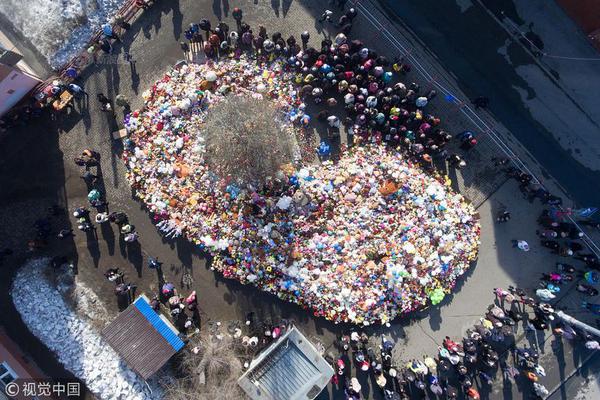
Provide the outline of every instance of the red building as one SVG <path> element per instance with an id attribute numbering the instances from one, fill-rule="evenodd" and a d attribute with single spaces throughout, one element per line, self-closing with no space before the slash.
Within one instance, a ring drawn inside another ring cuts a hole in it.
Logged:
<path id="1" fill-rule="evenodd" d="M 41 380 L 46 377 L 37 366 L 6 334 L 2 328 L 0 328 L 0 400 L 10 399 L 6 396 L 6 386 L 12 383 L 19 383 L 19 380 L 26 379 L 24 380 L 34 379 Z M 18 395 L 9 397 L 11 399 L 24 400 L 31 400 L 32 396 L 24 396 L 21 392 Z"/>

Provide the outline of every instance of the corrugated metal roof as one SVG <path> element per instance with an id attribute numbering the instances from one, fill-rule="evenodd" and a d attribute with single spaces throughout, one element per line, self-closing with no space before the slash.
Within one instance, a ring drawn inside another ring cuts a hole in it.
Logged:
<path id="1" fill-rule="evenodd" d="M 164 322 L 156 312 L 152 309 L 147 301 L 142 297 L 140 297 L 133 303 L 140 312 L 150 323 L 177 352 L 184 346 L 184 342 L 180 339 L 175 331 Z"/>
<path id="2" fill-rule="evenodd" d="M 303 387 L 304 383 L 312 379 L 315 375 L 319 375 L 319 371 L 294 343 L 287 339 L 285 343 L 281 344 L 274 352 L 251 372 L 248 377 L 254 384 L 259 383 L 262 389 L 272 398 L 276 400 L 287 400 L 291 398 L 299 387 Z"/>
<path id="3" fill-rule="evenodd" d="M 146 297 L 142 295 L 107 326 L 102 331 L 102 336 L 116 352 L 120 354 L 130 367 L 144 379 L 147 379 L 162 367 L 184 344 L 177 336 L 178 332 L 172 325 L 162 320 L 158 314 L 152 310 Z M 171 331 L 170 335 L 166 330 Z"/>
<path id="4" fill-rule="evenodd" d="M 251 364 L 248 370 L 237 382 L 253 400 L 293 400 L 314 398 L 327 384 L 333 374 L 333 369 L 319 354 L 314 347 L 297 329 L 293 328 L 263 352 Z"/>

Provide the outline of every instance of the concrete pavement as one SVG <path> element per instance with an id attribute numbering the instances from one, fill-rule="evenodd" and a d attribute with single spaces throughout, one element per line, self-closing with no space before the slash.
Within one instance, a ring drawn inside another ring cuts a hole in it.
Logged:
<path id="1" fill-rule="evenodd" d="M 586 189 L 599 185 L 598 161 L 599 145 L 594 135 L 599 125 L 593 87 L 599 84 L 597 73 L 600 63 L 588 63 L 542 58 L 547 67 L 541 68 L 526 48 L 498 22 L 494 12 L 499 13 L 501 9 L 526 31 L 533 21 L 533 32 L 540 36 L 550 54 L 588 56 L 589 44 L 577 34 L 565 35 L 573 24 L 567 16 L 557 11 L 553 1 L 479 1 L 467 0 L 438 2 L 430 0 L 397 2 L 389 0 L 379 1 L 398 24 L 406 27 L 414 41 L 422 43 L 437 56 L 442 66 L 456 76 L 461 90 L 471 99 L 482 94 L 491 98 L 490 110 L 493 118 L 502 122 L 535 158 L 540 162 L 547 174 L 554 177 L 567 190 L 579 206 L 591 206 L 600 204 L 600 193 Z"/>
<path id="2" fill-rule="evenodd" d="M 83 148 L 92 147 L 101 153 L 101 169 L 110 209 L 126 211 L 141 234 L 140 244 L 126 245 L 111 228 L 98 230 L 98 242 L 79 232 L 72 242 L 53 240 L 48 251 L 55 254 L 67 254 L 77 264 L 80 277 L 94 287 L 115 314 L 117 309 L 111 286 L 102 275 L 106 268 L 117 266 L 127 272 L 127 278 L 137 284 L 140 292 L 157 290 L 157 278 L 146 266 L 147 256 L 160 257 L 166 277 L 184 291 L 188 290 L 181 282 L 183 273 L 189 270 L 194 280 L 191 288 L 197 290 L 204 321 L 241 319 L 250 309 L 265 318 L 281 316 L 294 319 L 303 331 L 325 343 L 330 343 L 337 332 L 344 328 L 310 316 L 308 312 L 270 296 L 215 275 L 191 245 L 184 240 L 166 241 L 157 232 L 140 203 L 132 199 L 124 168 L 118 157 L 119 145 L 110 139 L 110 133 L 119 123 L 99 110 L 93 94 L 102 92 L 111 97 L 123 92 L 131 101 L 134 109 L 142 104 L 140 94 L 184 55 L 177 44 L 186 25 L 209 16 L 214 21 L 219 15 L 233 25 L 229 10 L 240 5 L 247 21 L 253 26 L 260 23 L 268 27 L 269 32 L 280 31 L 285 35 L 309 29 L 312 35 L 311 43 L 318 43 L 320 37 L 336 33 L 331 25 L 323 26 L 314 20 L 323 11 L 323 4 L 317 1 L 289 2 L 240 1 L 229 2 L 161 1 L 134 23 L 117 54 L 126 49 L 136 61 L 134 69 L 120 57 L 102 60 L 102 64 L 90 67 L 84 74 L 85 88 L 92 98 L 82 101 L 70 115 L 63 115 L 55 120 L 40 120 L 11 134 L 0 152 L 0 186 L 7 189 L 0 194 L 1 215 L 0 238 L 19 253 L 10 259 L 11 268 L 1 271 L 5 274 L 0 299 L 7 312 L 0 317 L 25 344 L 35 343 L 35 338 L 20 336 L 23 331 L 7 297 L 6 285 L 11 273 L 27 255 L 21 251 L 37 215 L 42 215 L 47 205 L 58 202 L 70 210 L 86 203 L 86 189 L 72 160 Z M 483 137 L 480 145 L 468 158 L 470 166 L 462 174 L 450 173 L 461 189 L 479 205 L 483 228 L 481 254 L 477 265 L 459 285 L 458 292 L 438 306 L 404 320 L 396 321 L 390 329 L 378 328 L 372 333 L 384 333 L 397 340 L 395 355 L 399 361 L 435 353 L 437 345 L 445 335 L 457 336 L 478 320 L 493 299 L 492 288 L 512 284 L 533 290 L 540 273 L 551 268 L 557 258 L 536 246 L 535 219 L 541 210 L 539 203 L 531 204 L 523 200 L 514 182 L 505 180 L 491 165 L 490 158 L 499 152 Z M 447 129 L 454 133 L 469 128 L 470 124 L 454 106 L 439 96 L 432 104 L 433 113 L 441 116 Z M 361 14 L 352 34 L 387 55 L 392 48 Z M 430 63 L 437 76 L 456 88 L 458 84 L 440 65 L 433 55 L 414 42 L 414 50 Z M 502 126 L 498 126 L 537 175 L 543 170 Z M 513 214 L 513 219 L 506 225 L 496 225 L 493 221 L 498 210 L 507 205 Z M 511 248 L 510 239 L 526 239 L 533 247 L 528 254 Z M 57 230 L 72 223 L 72 219 L 66 216 L 54 222 Z M 31 347 L 40 357 L 48 357 L 39 345 Z M 564 352 L 567 359 L 576 360 L 568 347 Z M 518 387 L 511 387 L 510 391 L 518 399 Z M 406 79 L 419 81 L 419 77 L 413 73 Z M 397 35 L 409 36 L 405 32 L 395 31 Z M 505 396 L 502 390 L 495 397 Z M 428 82 L 420 82 L 425 89 Z"/>

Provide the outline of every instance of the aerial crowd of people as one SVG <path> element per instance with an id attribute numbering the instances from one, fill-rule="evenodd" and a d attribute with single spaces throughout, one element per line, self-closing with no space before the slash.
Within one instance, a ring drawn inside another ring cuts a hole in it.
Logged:
<path id="1" fill-rule="evenodd" d="M 354 7 L 344 11 L 346 1 L 337 1 L 341 14 L 335 25 L 340 33 L 312 47 L 308 31 L 288 38 L 261 25 L 255 30 L 244 22 L 242 10 L 234 7 L 235 31 L 222 20 L 215 26 L 207 19 L 190 25 L 181 44 L 200 43 L 209 62 L 208 67 L 187 67 L 167 73 L 146 95 L 144 110 L 130 111 L 124 119 L 130 137 L 125 140 L 123 157 L 133 189 L 149 209 L 156 227 L 169 238 L 184 235 L 215 257 L 214 267 L 226 277 L 253 284 L 336 322 L 389 324 L 395 316 L 441 301 L 477 256 L 479 228 L 475 210 L 463 197 L 451 191 L 449 180 L 437 171 L 440 163 L 458 169 L 468 167 L 464 155 L 479 144 L 475 131 L 452 134 L 441 127 L 441 119 L 427 112 L 427 105 L 438 95 L 434 89 L 426 90 L 416 83 L 404 84 L 400 80 L 411 68 L 401 57 L 390 59 L 350 37 L 357 12 Z M 336 372 L 331 382 L 349 399 L 357 400 L 366 396 L 360 381 L 371 376 L 386 400 L 421 398 L 427 395 L 477 399 L 497 380 L 524 379 L 537 397 L 548 395 L 537 348 L 521 346 L 515 339 L 520 323 L 525 331 L 547 331 L 569 340 L 579 340 L 589 351 L 600 349 L 598 341 L 587 332 L 555 317 L 554 299 L 569 284 L 582 296 L 581 308 L 600 316 L 600 304 L 590 300 L 599 294 L 600 260 L 587 246 L 580 224 L 599 226 L 587 219 L 575 222 L 559 197 L 550 193 L 533 175 L 513 166 L 509 158 L 494 159 L 498 171 L 517 181 L 525 198 L 532 202 L 538 199 L 546 207 L 538 220 L 539 245 L 557 255 L 557 264 L 541 276 L 532 290 L 512 287 L 494 289 L 496 300 L 476 325 L 455 341 L 449 332 L 435 356 L 425 356 L 400 366 L 393 355 L 394 343 L 383 336 L 379 345 L 357 328 L 339 336 L 333 352 L 324 354 Z M 320 124 L 327 130 L 314 150 L 321 161 L 333 160 L 332 147 L 341 147 L 342 153 L 322 170 L 307 166 L 252 191 L 232 184 L 219 186 L 207 173 L 191 185 L 192 174 L 206 171 L 193 153 L 199 145 L 186 129 L 202 122 L 203 112 L 208 112 L 212 97 L 235 93 L 236 87 L 282 102 L 290 124 L 301 131 Z M 109 211 L 101 175 L 93 170 L 100 165 L 100 154 L 87 148 L 74 160 L 87 187 L 89 205 L 73 209 L 77 229 L 97 241 L 96 225 L 115 224 L 123 242 L 136 243 L 140 235 L 125 212 Z M 174 285 L 161 279 L 159 291 L 152 297 L 151 305 L 156 311 L 167 310 L 180 332 L 197 333 L 201 327 L 196 291 L 181 297 Z M 246 320 L 252 334 L 241 338 L 241 327 L 230 328 L 248 346 L 265 346 L 285 333 L 288 323 L 258 323 L 252 314 Z M 27 242 L 30 251 L 43 250 L 52 231 L 52 218 L 64 211 L 57 205 L 35 223 L 35 237 Z M 136 287 L 118 267 L 110 267 L 103 275 L 113 284 L 118 302 L 131 303 Z M 112 53 L 111 39 L 121 40 L 110 24 L 102 27 L 104 37 L 91 50 Z M 88 96 L 80 85 L 64 84 L 49 87 L 53 96 L 64 89 L 77 96 Z M 511 211 L 505 208 L 494 218 L 498 224 L 511 224 Z M 112 111 L 112 101 L 101 93 L 96 96 L 103 111 Z M 522 239 L 513 239 L 515 251 L 529 251 L 533 245 Z M 69 226 L 59 230 L 55 237 L 63 240 L 76 235 Z M 162 276 L 161 262 L 151 257 L 147 266 Z M 490 99 L 481 96 L 473 101 L 477 108 L 487 108 Z M 363 255 L 347 247 L 343 242 L 369 247 Z M 318 22 L 334 24 L 332 11 L 326 10 Z M 286 217 L 288 210 L 301 220 L 316 220 L 313 226 Z M 56 256 L 51 263 L 56 267 L 69 260 Z M 131 26 L 118 19 L 115 25 L 126 31 Z M 339 145 L 344 128 L 348 147 Z M 17 122 L 2 120 L 0 130 Z M 117 104 L 128 107 L 128 99 L 121 98 Z M 453 141 L 463 152 L 449 150 Z M 395 265 L 398 253 L 406 265 Z M 0 253 L 0 261 L 12 251 L 7 249 Z M 394 212 L 409 220 L 395 221 Z M 195 74 L 199 81 L 190 81 L 187 73 Z M 438 246 L 433 260 L 429 249 Z M 403 174 L 393 175 L 393 167 Z M 334 211 L 341 204 L 343 213 Z"/>

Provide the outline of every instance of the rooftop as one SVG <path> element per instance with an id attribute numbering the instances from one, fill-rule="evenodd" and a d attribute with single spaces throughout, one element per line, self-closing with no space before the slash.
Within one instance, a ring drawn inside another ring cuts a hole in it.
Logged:
<path id="1" fill-rule="evenodd" d="M 166 362 L 184 346 L 184 342 L 179 338 L 177 329 L 165 318 L 150 307 L 148 298 L 142 294 L 125 310 L 102 331 L 102 336 L 139 376 L 146 380 L 160 369 Z"/>
<path id="2" fill-rule="evenodd" d="M 332 368 L 309 341 L 294 327 L 257 357 L 251 364 L 247 371 L 239 378 L 238 383 L 250 398 L 254 400 L 289 400 L 312 399 L 316 397 L 328 383 L 334 372 Z"/>

